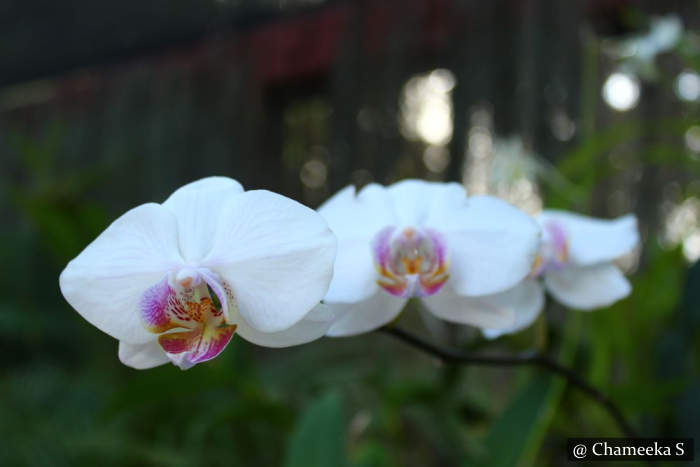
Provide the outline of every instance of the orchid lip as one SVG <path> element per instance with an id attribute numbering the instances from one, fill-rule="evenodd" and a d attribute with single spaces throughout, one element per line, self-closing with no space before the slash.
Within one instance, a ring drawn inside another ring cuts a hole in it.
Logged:
<path id="1" fill-rule="evenodd" d="M 142 297 L 140 304 L 142 322 L 149 332 L 158 335 L 157 341 L 170 360 L 181 369 L 187 369 L 196 364 L 212 359 L 221 353 L 231 339 L 238 325 L 229 322 L 227 312 L 230 304 L 235 304 L 230 287 L 213 272 L 205 268 L 184 267 L 170 276 L 173 282 L 166 276 L 157 284 L 148 289 Z M 212 290 L 217 297 L 221 306 L 217 306 L 212 299 Z"/>
<path id="2" fill-rule="evenodd" d="M 533 263 L 530 275 L 533 277 L 540 277 L 548 271 L 561 270 L 567 263 L 569 258 L 568 249 L 568 235 L 561 224 L 553 221 L 548 221 L 543 227 L 543 239 L 540 250 Z"/>
<path id="3" fill-rule="evenodd" d="M 373 252 L 375 264 L 379 277 L 376 283 L 390 294 L 401 297 L 420 297 L 432 295 L 441 289 L 449 277 L 446 244 L 441 234 L 431 229 L 409 227 L 401 229 L 389 226 L 377 233 L 373 242 Z"/>
<path id="4" fill-rule="evenodd" d="M 227 283 L 221 279 L 219 275 L 207 267 L 201 266 L 198 264 L 188 264 L 174 271 L 169 275 L 171 284 L 185 295 L 190 295 L 193 290 L 200 286 L 205 285 L 213 291 L 221 306 L 224 317 L 228 324 L 233 324 L 233 314 L 229 307 L 235 305 L 235 301 L 231 289 Z"/>

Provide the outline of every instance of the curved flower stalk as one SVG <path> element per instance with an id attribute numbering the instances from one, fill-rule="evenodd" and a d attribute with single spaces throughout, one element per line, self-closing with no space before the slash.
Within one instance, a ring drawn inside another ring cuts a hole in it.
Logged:
<path id="1" fill-rule="evenodd" d="M 174 192 L 163 204 L 151 203 L 141 205 L 123 214 L 66 266 L 60 277 L 60 288 L 65 298 L 87 321 L 119 341 L 119 359 L 128 366 L 144 369 L 171 362 L 183 369 L 211 359 L 221 353 L 235 332 L 247 340 L 263 346 L 280 347 L 302 343 L 318 338 L 326 332 L 333 317 L 330 311 L 319 303 L 329 285 L 336 248 L 336 240 L 323 219 L 314 211 L 290 199 L 264 190 L 245 191 L 237 181 L 223 177 L 210 177 L 188 184 Z"/>
<path id="2" fill-rule="evenodd" d="M 334 276 L 323 302 L 341 315 L 328 331 L 329 336 L 347 336 L 374 330 L 391 321 L 398 315 L 410 297 L 419 297 L 433 313 L 444 320 L 483 327 L 507 328 L 513 325 L 516 314 L 511 304 L 492 303 L 488 308 L 466 307 L 477 296 L 497 293 L 513 287 L 528 274 L 539 244 L 539 228 L 536 222 L 521 211 L 505 202 L 489 196 L 467 197 L 464 188 L 456 183 L 434 183 L 415 180 L 406 180 L 387 187 L 371 183 L 357 194 L 353 186 L 345 187 L 318 209 L 338 238 L 338 252 L 334 268 Z"/>
<path id="3" fill-rule="evenodd" d="M 613 262 L 636 247 L 639 242 L 636 216 L 628 215 L 612 220 L 597 219 L 563 211 L 544 210 L 538 218 L 543 234 L 540 250 L 534 262 L 530 275 L 517 286 L 505 292 L 481 299 L 486 302 L 510 303 L 516 308 L 516 323 L 508 329 L 483 329 L 484 336 L 494 339 L 505 333 L 517 332 L 531 325 L 543 309 L 545 288 L 558 302 L 568 307 L 581 310 L 591 310 L 608 306 L 628 295 L 631 290 L 630 284 Z"/>

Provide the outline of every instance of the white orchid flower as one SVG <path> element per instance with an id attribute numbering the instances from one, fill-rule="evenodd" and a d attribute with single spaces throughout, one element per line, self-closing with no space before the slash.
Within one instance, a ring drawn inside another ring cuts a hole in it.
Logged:
<path id="1" fill-rule="evenodd" d="M 406 179 L 387 188 L 376 184 L 369 185 L 356 194 L 353 186 L 346 187 L 331 198 L 319 209 L 338 239 L 338 252 L 334 268 L 334 276 L 323 302 L 334 310 L 342 309 L 344 313 L 327 331 L 330 336 L 353 335 L 373 330 L 393 320 L 411 297 L 420 297 L 431 312 L 444 320 L 486 327 L 510 327 L 514 321 L 514 311 L 497 306 L 490 309 L 464 308 L 463 303 L 473 296 L 496 293 L 513 287 L 528 274 L 539 244 L 539 226 L 529 216 L 505 202 L 489 196 L 467 197 L 464 188 L 456 183 L 435 183 Z"/>
<path id="2" fill-rule="evenodd" d="M 151 203 L 141 205 L 123 214 L 67 265 L 60 277 L 60 288 L 67 301 L 90 323 L 119 341 L 119 358 L 124 363 L 140 370 L 170 362 L 184 369 L 219 355 L 236 332 L 244 339 L 263 346 L 280 347 L 306 342 L 324 335 L 332 317 L 324 306 L 316 307 L 329 286 L 336 247 L 335 238 L 322 218 L 314 211 L 290 199 L 264 190 L 245 191 L 237 181 L 223 177 L 210 177 L 188 184 L 174 192 L 163 204 Z"/>
<path id="3" fill-rule="evenodd" d="M 635 248 L 639 241 L 636 216 L 628 215 L 612 220 L 598 219 L 567 212 L 554 210 L 545 210 L 538 218 L 543 234 L 541 246 L 529 277 L 511 290 L 481 299 L 485 303 L 509 303 L 516 311 L 516 323 L 508 329 L 483 329 L 484 335 L 489 338 L 496 338 L 503 334 L 517 332 L 531 325 L 544 307 L 544 287 L 560 303 L 573 309 L 588 310 L 606 307 L 627 296 L 631 290 L 630 284 L 619 269 L 612 262 Z"/>

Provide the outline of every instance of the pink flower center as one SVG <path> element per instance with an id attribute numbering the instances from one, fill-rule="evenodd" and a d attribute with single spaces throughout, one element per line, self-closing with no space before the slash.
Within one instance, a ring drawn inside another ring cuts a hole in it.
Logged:
<path id="1" fill-rule="evenodd" d="M 539 252 L 534 261 L 531 272 L 531 277 L 539 277 L 549 270 L 557 270 L 562 268 L 568 260 L 568 243 L 566 231 L 558 222 L 550 221 L 543 226 L 543 237 Z"/>
<path id="2" fill-rule="evenodd" d="M 403 297 L 418 297 L 432 295 L 442 288 L 449 277 L 445 240 L 439 233 L 431 229 L 405 228 L 400 230 L 391 226 L 383 229 L 375 236 L 372 246 L 375 264 L 379 274 L 378 284 L 385 290 L 393 295 Z"/>
<path id="3" fill-rule="evenodd" d="M 147 330 L 158 335 L 158 342 L 173 363 L 183 369 L 189 368 L 195 364 L 209 360 L 220 354 L 231 339 L 237 326 L 226 322 L 223 304 L 233 304 L 233 298 L 229 287 L 217 278 L 210 270 L 184 268 L 173 275 L 173 286 L 167 277 L 146 291 L 142 297 L 140 307 L 142 320 Z M 209 291 L 208 284 L 214 292 L 222 307 L 217 307 Z"/>

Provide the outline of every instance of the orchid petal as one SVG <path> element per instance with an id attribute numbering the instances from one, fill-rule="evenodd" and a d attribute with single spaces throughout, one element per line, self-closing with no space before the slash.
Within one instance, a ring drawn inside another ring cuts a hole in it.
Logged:
<path id="1" fill-rule="evenodd" d="M 333 278 L 324 299 L 333 302 L 340 302 L 351 303 L 361 301 L 375 293 L 379 289 L 376 280 L 377 275 L 373 261 L 371 249 L 371 241 L 367 239 L 347 239 L 338 241 L 338 248 L 333 271 Z"/>
<path id="2" fill-rule="evenodd" d="M 318 210 L 336 236 L 340 239 L 366 238 L 371 239 L 374 234 L 382 228 L 395 223 L 396 219 L 391 197 L 383 186 L 376 184 L 369 184 L 357 193 L 354 186 L 348 186 L 341 190 L 326 201 Z"/>
<path id="3" fill-rule="evenodd" d="M 459 294 L 448 284 L 437 293 L 421 299 L 431 312 L 440 318 L 450 322 L 486 328 L 492 328 L 503 329 L 511 327 L 515 322 L 515 305 L 510 298 L 507 293 L 476 297 L 470 297 Z"/>
<path id="4" fill-rule="evenodd" d="M 495 295 L 480 297 L 478 298 L 484 301 L 505 303 L 514 309 L 515 317 L 515 322 L 511 327 L 503 329 L 495 329 L 487 328 L 482 330 L 483 335 L 489 339 L 494 339 L 502 335 L 507 334 L 515 333 L 524 329 L 532 325 L 544 307 L 544 291 L 542 286 L 537 279 L 526 279 L 513 288 Z"/>
<path id="5" fill-rule="evenodd" d="M 333 322 L 340 318 L 344 311 L 339 308 L 333 307 L 327 304 L 323 303 L 319 303 L 306 315 L 304 319 L 316 322 Z"/>
<path id="6" fill-rule="evenodd" d="M 580 265 L 589 265 L 601 262 L 611 261 L 631 251 L 639 242 L 639 237 L 636 217 L 632 215 L 627 215 L 611 220 L 594 218 L 557 210 L 547 210 L 542 213 L 538 219 L 541 224 L 552 222 L 558 224 L 566 234 L 567 244 L 570 262 Z"/>
<path id="7" fill-rule="evenodd" d="M 445 236 L 449 250 L 450 270 L 450 282 L 456 293 L 468 296 L 475 296 L 491 294 L 503 291 L 514 286 L 528 275 L 539 246 L 539 227 L 536 222 L 518 208 L 496 198 L 487 196 L 458 197 L 459 193 L 454 186 L 440 191 L 426 220 L 426 225 L 439 231 Z"/>
<path id="8" fill-rule="evenodd" d="M 336 248 L 336 239 L 320 215 L 312 210 L 286 197 L 263 190 L 247 191 L 233 198 L 222 210 L 212 250 L 208 256 L 202 261 L 202 265 L 217 273 L 230 288 L 238 311 L 248 324 L 262 332 L 274 332 L 286 330 L 302 319 L 321 299 L 326 292 L 331 279 Z M 227 322 L 236 324 L 229 309 Z"/>
<path id="9" fill-rule="evenodd" d="M 326 335 L 333 337 L 341 337 L 350 336 L 372 331 L 394 320 L 401 311 L 408 299 L 394 296 L 382 290 L 378 290 L 375 294 L 364 300 L 353 304 L 333 303 L 326 303 L 327 306 L 335 310 L 340 316 L 329 329 Z"/>
<path id="10" fill-rule="evenodd" d="M 387 189 L 392 198 L 398 221 L 398 226 L 419 226 L 424 225 L 426 220 L 435 206 L 436 202 L 440 202 L 443 196 L 466 198 L 466 191 L 462 185 L 455 183 L 430 182 L 414 179 L 407 179 L 393 184 Z"/>
<path id="11" fill-rule="evenodd" d="M 631 290 L 630 284 L 617 267 L 610 263 L 604 263 L 583 267 L 568 266 L 560 270 L 550 270 L 545 275 L 545 283 L 547 288 L 557 301 L 574 309 L 589 310 L 608 306 L 628 295 Z"/>
<path id="12" fill-rule="evenodd" d="M 226 177 L 208 177 L 185 185 L 174 192 L 162 205 L 171 210 L 177 218 L 179 245 L 183 258 L 187 261 L 194 261 L 201 260 L 211 249 L 219 215 L 223 206 L 234 196 L 243 193 L 243 187 L 236 181 Z"/>
<path id="13" fill-rule="evenodd" d="M 329 307 L 323 304 L 319 304 L 303 319 L 288 329 L 281 331 L 269 333 L 261 332 L 250 326 L 242 319 L 238 321 L 239 325 L 237 329 L 237 334 L 242 338 L 250 342 L 260 346 L 277 348 L 293 346 L 306 343 L 317 339 L 324 336 L 329 328 L 332 324 L 336 314 L 339 314 L 342 310 Z"/>
<path id="14" fill-rule="evenodd" d="M 146 290 L 161 281 L 167 273 L 182 262 L 178 249 L 176 219 L 169 210 L 151 202 L 132 209 L 116 220 L 64 268 L 59 280 L 61 291 L 68 302 L 89 322 L 104 332 L 122 341 L 133 344 L 145 343 L 153 339 L 153 335 L 146 330 L 141 322 L 140 302 Z"/>
<path id="15" fill-rule="evenodd" d="M 348 186 L 333 196 L 320 207 L 318 211 L 328 223 L 329 227 L 338 238 L 338 250 L 334 265 L 333 279 L 325 298 L 327 301 L 350 303 L 363 300 L 376 292 L 378 288 L 375 281 L 376 274 L 372 256 L 371 243 L 373 236 L 384 227 L 395 224 L 396 219 L 389 195 L 383 187 L 371 183 L 356 195 L 354 186 Z"/>
<path id="16" fill-rule="evenodd" d="M 135 369 L 149 369 L 169 362 L 170 360 L 167 355 L 160 346 L 156 340 L 142 344 L 130 344 L 123 342 L 119 342 L 118 356 L 121 362 L 126 365 Z"/>

